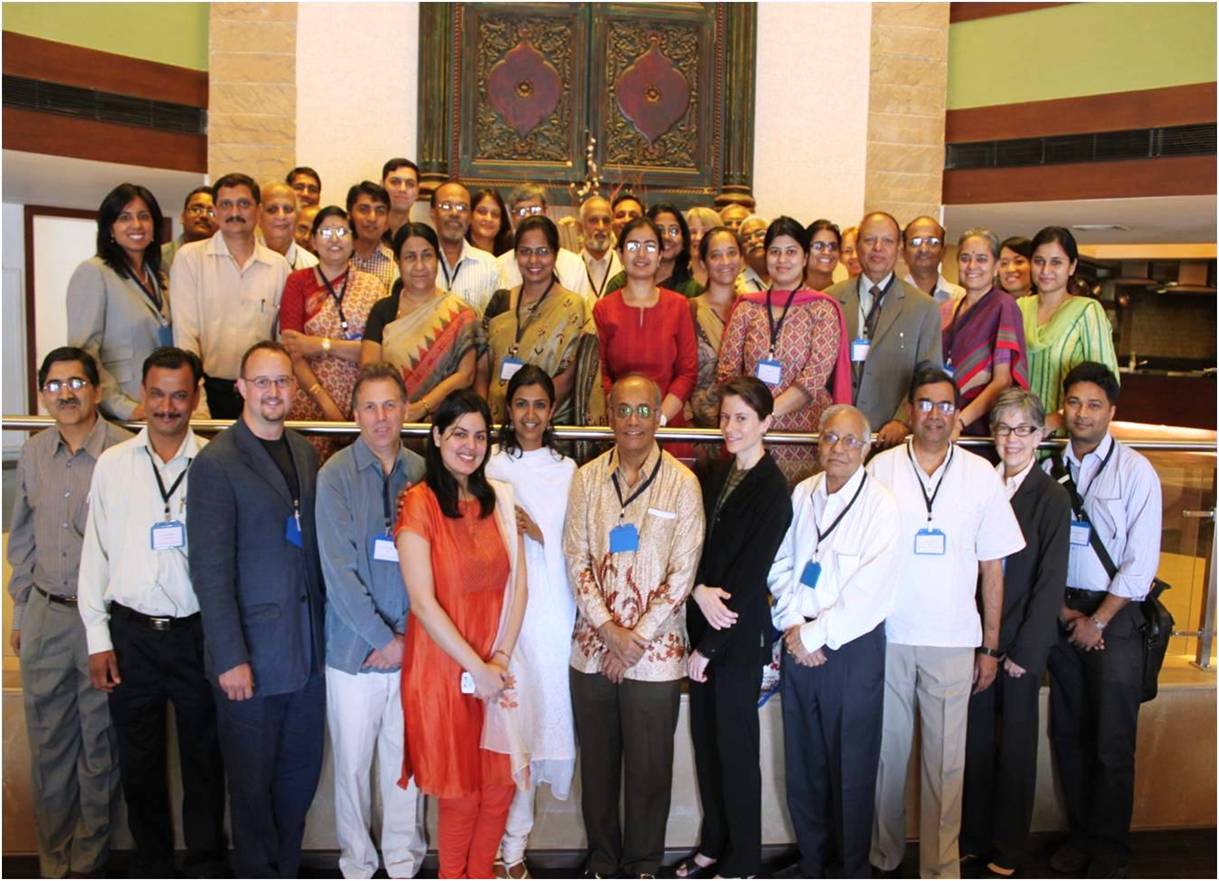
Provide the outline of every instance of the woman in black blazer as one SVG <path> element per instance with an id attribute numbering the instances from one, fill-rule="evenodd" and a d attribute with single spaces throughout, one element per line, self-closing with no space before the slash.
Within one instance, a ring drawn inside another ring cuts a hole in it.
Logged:
<path id="1" fill-rule="evenodd" d="M 761 855 L 761 783 L 757 702 L 763 662 L 770 656 L 770 620 L 766 576 L 793 516 L 785 477 L 761 443 L 772 422 L 773 398 L 767 386 L 755 377 L 736 377 L 719 386 L 720 424 L 727 450 L 734 458 L 712 462 L 699 474 L 707 524 L 703 552 L 686 614 L 692 650 L 689 661 L 690 720 L 703 818 L 699 849 L 676 868 L 678 878 L 716 874 L 727 877 L 747 877 L 759 874 Z"/>
<path id="2" fill-rule="evenodd" d="M 1057 619 L 1066 585 L 1071 510 L 1068 492 L 1036 464 L 1036 449 L 1046 435 L 1044 406 L 1035 394 L 1021 388 L 1009 388 L 998 397 L 990 413 L 991 430 L 1001 462 L 998 467 L 1026 543 L 1022 550 L 1006 558 L 1004 568 L 1004 597 L 999 647 L 1003 655 L 1002 670 L 991 687 L 971 697 L 968 719 L 961 853 L 986 866 L 992 876 L 1010 877 L 1019 869 L 1030 827 L 1037 772 L 1037 745 L 1039 726 L 1039 690 L 1049 651 L 1057 640 Z"/>

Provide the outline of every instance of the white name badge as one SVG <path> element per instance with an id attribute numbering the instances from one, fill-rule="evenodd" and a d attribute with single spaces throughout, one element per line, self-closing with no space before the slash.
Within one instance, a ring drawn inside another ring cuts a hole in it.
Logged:
<path id="1" fill-rule="evenodd" d="M 373 546 L 373 559 L 377 561 L 399 562 L 399 555 L 396 546 L 391 538 L 383 536 L 374 537 Z"/>
<path id="2" fill-rule="evenodd" d="M 946 537 L 942 530 L 925 528 L 916 533 L 914 544 L 914 554 L 919 555 L 944 555 L 946 551 Z"/>
<path id="3" fill-rule="evenodd" d="M 1084 520 L 1078 520 L 1072 519 L 1070 526 L 1070 545 L 1084 547 L 1090 544 L 1091 529 L 1090 523 Z"/>
<path id="4" fill-rule="evenodd" d="M 755 377 L 768 385 L 777 385 L 781 382 L 782 376 L 782 363 L 776 360 L 764 360 L 757 363 L 755 370 Z"/>
<path id="5" fill-rule="evenodd" d="M 159 551 L 180 548 L 185 546 L 185 531 L 184 524 L 177 520 L 158 522 L 152 526 L 150 536 L 151 549 Z"/>
<path id="6" fill-rule="evenodd" d="M 464 695 L 470 695 L 475 694 L 475 683 L 472 674 L 467 671 L 462 671 L 460 678 L 460 692 Z"/>
<path id="7" fill-rule="evenodd" d="M 506 382 L 510 380 L 516 372 L 517 372 L 524 366 L 524 362 L 517 358 L 509 356 L 504 358 L 501 364 L 499 376 L 500 380 Z"/>
<path id="8" fill-rule="evenodd" d="M 851 361 L 856 363 L 865 362 L 870 350 L 870 340 L 863 338 L 857 338 L 851 342 Z"/>

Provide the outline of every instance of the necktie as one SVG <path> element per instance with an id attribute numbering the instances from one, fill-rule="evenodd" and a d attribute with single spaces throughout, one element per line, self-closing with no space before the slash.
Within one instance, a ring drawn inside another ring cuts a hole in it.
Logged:
<path id="1" fill-rule="evenodd" d="M 870 308 L 865 319 L 865 332 L 868 339 L 873 339 L 875 328 L 879 314 L 884 292 L 879 286 L 874 285 L 871 289 L 870 293 L 872 300 Z"/>

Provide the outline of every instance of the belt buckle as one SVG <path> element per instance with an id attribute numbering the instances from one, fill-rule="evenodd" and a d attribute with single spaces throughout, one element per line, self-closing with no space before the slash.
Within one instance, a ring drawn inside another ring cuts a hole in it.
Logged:
<path id="1" fill-rule="evenodd" d="M 147 620 L 151 628 L 157 631 L 169 631 L 172 627 L 173 618 L 163 617 L 148 617 Z"/>

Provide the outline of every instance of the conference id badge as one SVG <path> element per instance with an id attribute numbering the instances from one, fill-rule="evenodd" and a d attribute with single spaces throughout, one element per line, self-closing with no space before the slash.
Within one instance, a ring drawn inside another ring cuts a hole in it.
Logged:
<path id="1" fill-rule="evenodd" d="M 866 360 L 870 351 L 870 340 L 866 338 L 857 338 L 851 342 L 851 361 L 854 363 L 862 363 Z"/>
<path id="2" fill-rule="evenodd" d="M 161 347 L 171 347 L 173 343 L 172 327 L 169 325 L 161 325 L 158 329 L 158 342 Z"/>
<path id="3" fill-rule="evenodd" d="M 945 374 L 951 378 L 955 378 L 955 371 L 950 362 L 946 362 L 943 366 L 943 370 Z"/>
<path id="4" fill-rule="evenodd" d="M 944 555 L 946 551 L 946 536 L 941 530 L 923 528 L 915 534 L 914 551 L 915 555 Z"/>
<path id="5" fill-rule="evenodd" d="M 501 364 L 499 376 L 501 381 L 507 382 L 524 366 L 524 362 L 518 358 L 510 356 L 504 358 Z"/>
<path id="6" fill-rule="evenodd" d="M 1070 546 L 1086 547 L 1090 544 L 1091 530 L 1090 523 L 1086 520 L 1072 519 L 1070 526 Z"/>
<path id="7" fill-rule="evenodd" d="M 781 382 L 782 376 L 782 363 L 773 359 L 766 359 L 758 362 L 755 369 L 755 377 L 768 385 L 777 385 Z"/>
<path id="8" fill-rule="evenodd" d="M 397 549 L 392 537 L 386 534 L 374 535 L 371 541 L 372 545 L 372 559 L 375 561 L 381 561 L 399 563 L 399 557 Z"/>
<path id="9" fill-rule="evenodd" d="M 639 547 L 639 539 L 638 532 L 634 524 L 624 523 L 616 526 L 610 531 L 609 540 L 609 553 L 636 552 Z"/>
<path id="10" fill-rule="evenodd" d="M 175 549 L 184 547 L 186 543 L 184 523 L 176 520 L 157 522 L 152 526 L 150 536 L 151 548 L 156 551 Z"/>
<path id="11" fill-rule="evenodd" d="M 809 560 L 806 564 L 800 577 L 800 583 L 810 588 L 816 588 L 822 569 L 821 564 L 815 560 Z"/>
<path id="12" fill-rule="evenodd" d="M 292 545 L 298 548 L 303 548 L 303 538 L 299 524 L 295 515 L 287 515 L 285 527 L 285 540 Z"/>

